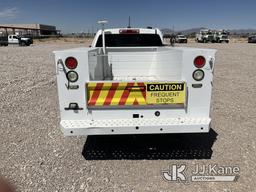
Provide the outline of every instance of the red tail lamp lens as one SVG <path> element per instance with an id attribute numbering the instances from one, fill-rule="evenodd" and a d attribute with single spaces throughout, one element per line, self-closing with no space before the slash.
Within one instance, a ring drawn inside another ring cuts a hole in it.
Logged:
<path id="1" fill-rule="evenodd" d="M 76 68 L 78 63 L 76 59 L 73 57 L 69 57 L 65 60 L 65 64 L 67 68 L 71 69 L 75 69 Z"/>
<path id="2" fill-rule="evenodd" d="M 205 65 L 206 61 L 204 57 L 202 56 L 197 56 L 194 60 L 194 64 L 197 68 L 201 68 Z"/>

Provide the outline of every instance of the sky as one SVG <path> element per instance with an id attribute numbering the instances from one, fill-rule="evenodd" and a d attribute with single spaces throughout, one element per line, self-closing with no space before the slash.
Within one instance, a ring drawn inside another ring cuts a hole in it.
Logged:
<path id="1" fill-rule="evenodd" d="M 64 33 L 79 32 L 88 32 L 95 31 L 100 28 L 96 21 L 103 19 L 108 20 L 107 27 L 126 27 L 128 24 L 128 17 L 131 16 L 131 23 L 132 27 L 143 27 L 150 26 L 160 28 L 169 28 L 177 30 L 181 30 L 200 27 L 206 27 L 216 29 L 256 29 L 256 0 L 214 0 L 210 1 L 202 0 L 149 0 L 145 1 L 141 0 L 91 0 L 44 0 L 40 1 L 32 0 L 0 0 L 0 23 L 6 24 L 7 23 L 13 24 L 18 23 L 36 23 L 54 25 Z"/>

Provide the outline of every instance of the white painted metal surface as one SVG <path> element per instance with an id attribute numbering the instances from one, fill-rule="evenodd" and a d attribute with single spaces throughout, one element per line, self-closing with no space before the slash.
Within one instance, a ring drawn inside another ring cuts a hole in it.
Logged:
<path id="1" fill-rule="evenodd" d="M 9 35 L 8 38 L 8 43 L 11 44 L 18 44 L 19 42 L 18 36 L 16 35 Z"/>
<path id="2" fill-rule="evenodd" d="M 208 132 L 209 128 L 210 118 L 167 118 L 165 119 L 124 119 L 102 120 L 97 120 L 93 121 L 91 120 L 62 120 L 60 124 L 63 131 L 65 135 L 92 135 L 115 134 L 133 134 L 156 133 L 183 133 L 204 132 Z"/>
<path id="3" fill-rule="evenodd" d="M 61 120 L 60 124 L 64 135 L 85 135 L 108 134 L 177 133 L 208 132 L 210 123 L 210 108 L 211 94 L 213 83 L 213 75 L 215 50 L 177 47 L 172 48 L 170 47 L 143 47 L 139 48 L 106 48 L 107 56 L 103 59 L 106 59 L 107 66 L 104 66 L 102 61 L 101 48 L 79 48 L 60 51 L 55 51 L 55 58 L 60 111 Z M 102 108 L 92 109 L 87 107 L 87 96 L 86 83 L 91 82 L 118 82 L 122 81 L 133 82 L 141 81 L 145 82 L 160 81 L 186 82 L 187 90 L 187 98 L 184 107 L 162 106 L 153 106 L 149 108 L 140 106 L 125 108 L 114 107 L 110 108 Z M 79 63 L 75 70 L 79 76 L 78 81 L 70 84 L 80 87 L 77 89 L 67 89 L 68 82 L 66 77 L 65 70 L 69 71 L 64 65 L 65 59 L 70 56 L 75 57 Z M 200 55 L 206 57 L 206 64 L 202 69 L 205 74 L 204 79 L 199 82 L 194 80 L 192 76 L 193 72 L 197 69 L 193 63 L 194 59 Z M 65 110 L 71 103 L 77 103 L 82 110 Z M 113 76 L 113 80 L 106 78 L 106 67 L 112 68 Z M 202 84 L 201 88 L 194 88 L 192 84 Z M 139 114 L 139 118 L 134 118 L 133 114 Z M 155 115 L 156 110 L 160 112 L 160 116 Z"/>

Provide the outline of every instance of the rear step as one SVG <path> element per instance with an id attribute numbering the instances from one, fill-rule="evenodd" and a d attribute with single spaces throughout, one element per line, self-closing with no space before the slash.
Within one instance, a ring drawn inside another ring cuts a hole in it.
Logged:
<path id="1" fill-rule="evenodd" d="M 62 120 L 60 124 L 62 128 L 65 135 L 79 135 L 84 134 L 88 135 L 93 134 L 101 135 L 106 134 L 130 134 L 153 133 L 181 133 L 204 132 L 209 132 L 209 126 L 211 119 L 209 118 L 177 118 L 155 119 L 135 119 L 124 119 L 102 120 Z"/>

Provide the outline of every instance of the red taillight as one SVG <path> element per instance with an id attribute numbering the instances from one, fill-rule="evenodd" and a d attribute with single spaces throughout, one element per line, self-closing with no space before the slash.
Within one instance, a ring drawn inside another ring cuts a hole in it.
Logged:
<path id="1" fill-rule="evenodd" d="M 139 29 L 120 29 L 119 32 L 121 34 L 139 34 Z"/>
<path id="2" fill-rule="evenodd" d="M 76 68 L 78 63 L 76 59 L 73 57 L 69 57 L 65 60 L 65 64 L 68 69 L 75 69 Z"/>
<path id="3" fill-rule="evenodd" d="M 205 65 L 206 61 L 204 57 L 202 56 L 197 56 L 194 60 L 194 64 L 197 68 L 201 68 Z"/>

